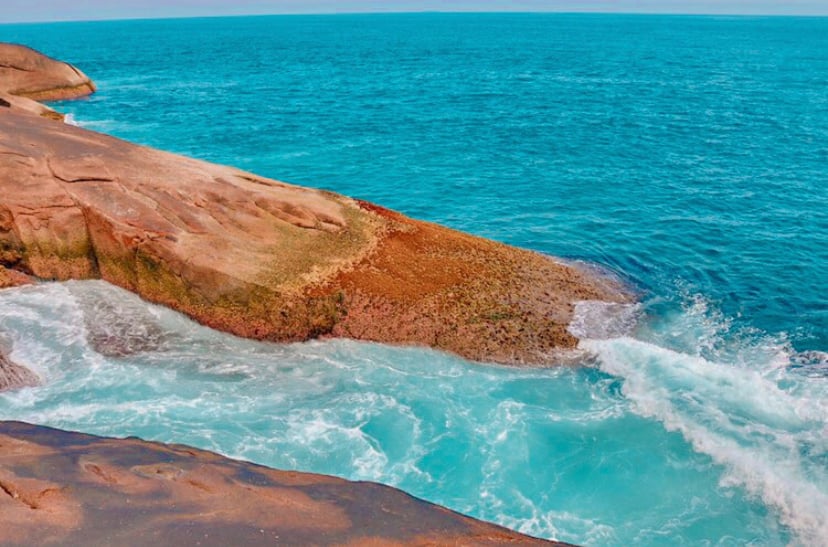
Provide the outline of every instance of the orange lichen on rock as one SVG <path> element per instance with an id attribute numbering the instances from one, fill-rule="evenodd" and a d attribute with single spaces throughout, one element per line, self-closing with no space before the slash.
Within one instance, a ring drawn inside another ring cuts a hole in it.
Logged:
<path id="1" fill-rule="evenodd" d="M 599 299 L 612 300 L 625 298 L 619 287 L 603 286 L 586 273 L 542 255 L 476 237 L 433 224 L 413 220 L 368 204 L 362 205 L 388 219 L 387 229 L 374 253 L 353 268 L 341 274 L 328 285 L 343 292 L 343 306 L 348 312 L 336 326 L 333 335 L 386 342 L 430 345 L 473 359 L 512 364 L 550 363 L 558 350 L 574 347 L 578 342 L 567 330 L 575 301 Z M 385 321 L 386 317 L 396 317 L 396 322 Z"/>

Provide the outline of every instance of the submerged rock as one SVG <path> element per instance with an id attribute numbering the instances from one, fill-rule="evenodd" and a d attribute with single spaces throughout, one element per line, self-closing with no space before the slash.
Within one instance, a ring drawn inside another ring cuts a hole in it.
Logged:
<path id="1" fill-rule="evenodd" d="M 109 439 L 15 422 L 0 422 L 0 541 L 5 545 L 113 545 L 181 544 L 220 545 L 503 545 L 547 545 L 551 543 L 482 522 L 418 499 L 393 488 L 369 482 L 352 482 L 324 475 L 275 470 L 185 446 L 145 442 L 135 438 Z"/>
<path id="2" fill-rule="evenodd" d="M 39 376 L 29 369 L 10 360 L 8 356 L 7 343 L 0 336 L 0 392 L 18 389 L 25 387 L 33 387 L 41 384 L 41 380 Z"/>
<path id="3" fill-rule="evenodd" d="M 134 302 L 113 301 L 106 292 L 86 290 L 71 289 L 73 298 L 79 303 L 83 312 L 85 332 L 87 341 L 96 352 L 108 357 L 119 358 L 150 351 L 162 351 L 167 342 L 175 336 L 165 331 L 141 301 Z"/>
<path id="4" fill-rule="evenodd" d="M 27 368 L 10 361 L 6 356 L 0 354 L 0 392 L 18 389 L 26 387 L 34 387 L 41 384 L 41 380 L 38 375 Z"/>

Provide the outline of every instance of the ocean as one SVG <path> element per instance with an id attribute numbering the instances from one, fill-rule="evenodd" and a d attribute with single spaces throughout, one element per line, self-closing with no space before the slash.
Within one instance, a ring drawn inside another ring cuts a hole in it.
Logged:
<path id="1" fill-rule="evenodd" d="M 99 91 L 89 99 L 55 104 L 81 126 L 154 147 L 234 166 L 292 183 L 329 189 L 475 234 L 598 267 L 624 280 L 637 292 L 639 304 L 623 308 L 581 304 L 573 330 L 582 336 L 582 366 L 517 369 L 472 363 L 436 351 L 335 340 L 283 345 L 247 341 L 215 332 L 102 282 L 67 282 L 0 291 L 0 331 L 13 345 L 12 359 L 31 366 L 47 380 L 45 386 L 0 395 L 0 417 L 93 433 L 189 444 L 271 466 L 387 483 L 427 500 L 531 534 L 586 545 L 826 545 L 828 536 L 828 18 L 529 14 L 391 14 L 387 15 L 281 16 L 0 25 L 0 40 L 23 43 L 76 65 L 98 83 Z M 143 350 L 127 358 L 97 354 L 88 339 L 115 332 Z"/>

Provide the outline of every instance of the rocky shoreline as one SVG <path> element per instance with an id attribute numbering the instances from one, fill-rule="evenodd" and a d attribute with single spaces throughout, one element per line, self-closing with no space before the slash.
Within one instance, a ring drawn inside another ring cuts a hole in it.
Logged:
<path id="1" fill-rule="evenodd" d="M 63 121 L 64 115 L 37 101 L 55 101 L 79 98 L 95 92 L 96 86 L 89 77 L 72 65 L 53 59 L 25 46 L 14 44 L 0 43 L 0 107 L 27 112 L 51 119 Z"/>
<path id="2" fill-rule="evenodd" d="M 77 98 L 95 91 L 95 85 L 80 70 L 21 46 L 0 43 L 0 289 L 39 281 L 100 278 L 180 311 L 206 325 L 246 337 L 282 342 L 332 337 L 435 347 L 474 360 L 526 366 L 546 365 L 579 342 L 568 330 L 576 301 L 626 302 L 631 298 L 621 285 L 545 256 L 413 219 L 373 204 L 159 151 L 61 123 L 64 116 L 35 101 Z M 388 487 L 296 472 L 275 471 L 195 449 L 130 440 L 106 439 L 13 422 L 0 422 L 0 541 L 12 544 L 145 544 L 152 541 L 221 544 L 530 544 L 548 543 L 451 512 Z M 0 343 L 0 390 L 36 385 L 41 379 L 8 358 L 10 348 Z"/>

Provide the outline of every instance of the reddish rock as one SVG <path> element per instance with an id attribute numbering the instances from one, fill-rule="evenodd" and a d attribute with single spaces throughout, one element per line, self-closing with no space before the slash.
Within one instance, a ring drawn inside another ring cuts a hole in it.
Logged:
<path id="1" fill-rule="evenodd" d="M 141 147 L 108 136 L 0 108 L 0 265 L 45 279 L 102 278 L 156 302 L 178 309 L 204 324 L 242 336 L 277 341 L 296 341 L 322 336 L 339 336 L 382 342 L 427 345 L 474 359 L 513 364 L 545 364 L 557 349 L 574 347 L 578 341 L 566 331 L 576 301 L 584 299 L 625 300 L 618 287 L 548 257 L 416 220 L 382 208 L 328 192 L 293 186 L 241 171 Z"/>
<path id="2" fill-rule="evenodd" d="M 63 98 L 93 91 L 95 86 L 79 70 L 21 46 L 0 43 L 0 94 L 0 128 L 0 288 L 26 281 L 17 271 L 44 279 L 101 278 L 183 312 L 206 325 L 247 337 L 286 342 L 331 335 L 389 343 L 428 345 L 473 359 L 512 364 L 546 364 L 554 359 L 556 350 L 575 347 L 577 341 L 567 330 L 576 300 L 623 300 L 627 297 L 618 286 L 544 256 L 412 219 L 384 208 L 327 192 L 297 187 L 233 169 L 169 154 L 85 130 L 43 120 L 42 106 L 24 97 Z"/>
<path id="3" fill-rule="evenodd" d="M 296 187 L 233 169 L 176 156 L 46 120 L 63 116 L 33 101 L 68 99 L 94 92 L 94 84 L 77 69 L 21 46 L 0 43 L 0 288 L 32 282 L 30 276 L 48 279 L 102 278 L 185 313 L 205 324 L 244 336 L 280 341 L 302 340 L 319 336 L 341 336 L 385 342 L 429 345 L 474 359 L 531 364 L 547 363 L 555 350 L 574 346 L 576 341 L 566 330 L 575 301 L 583 299 L 627 300 L 619 286 L 543 256 L 412 219 L 374 205 L 326 192 Z M 459 515 L 388 487 L 301 473 L 276 471 L 189 448 L 148 443 L 135 439 L 111 440 L 12 422 L 0 422 L 0 543 L 21 545 L 162 544 L 242 545 L 246 544 L 437 545 L 540 544 L 544 542 Z M 150 337 L 117 339 L 90 329 L 92 345 L 108 355 L 124 355 L 155 341 Z M 36 384 L 38 377 L 0 352 L 0 389 Z"/>
<path id="4" fill-rule="evenodd" d="M 0 266 L 0 289 L 31 284 L 35 281 L 29 276 L 19 271 L 8 269 L 1 265 Z M 2 249 L 0 249 L 0 261 L 2 261 Z"/>
<path id="5" fill-rule="evenodd" d="M 152 443 L 134 439 L 109 439 L 15 422 L 0 422 L 0 541 L 5 545 L 289 545 L 545 545 L 554 544 L 482 522 L 418 499 L 390 487 L 368 482 L 352 482 L 328 476 L 288 471 L 279 471 L 183 446 Z"/>
<path id="6" fill-rule="evenodd" d="M 38 101 L 53 101 L 78 98 L 91 94 L 96 90 L 94 83 L 84 74 L 74 66 L 51 58 L 25 46 L 0 42 L 0 91 Z"/>

